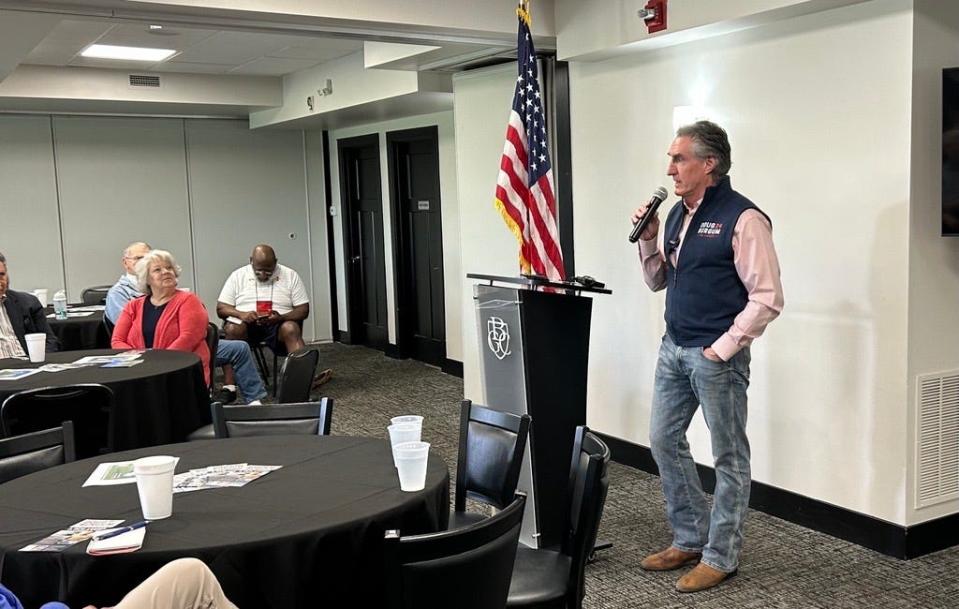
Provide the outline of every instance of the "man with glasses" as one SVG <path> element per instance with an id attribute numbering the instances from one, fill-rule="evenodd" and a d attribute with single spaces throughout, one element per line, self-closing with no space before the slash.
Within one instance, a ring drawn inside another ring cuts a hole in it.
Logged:
<path id="1" fill-rule="evenodd" d="M 256 370 L 248 344 L 242 341 L 220 340 L 218 344 L 216 354 L 211 354 L 215 359 L 215 365 L 223 369 L 223 385 L 215 398 L 225 405 L 234 402 L 238 397 L 238 387 L 245 403 L 255 405 L 268 394 Z M 106 299 L 105 317 L 114 325 L 128 302 L 144 295 L 138 290 L 135 266 L 152 249 L 149 244 L 142 242 L 134 242 L 125 249 L 121 260 L 125 273 L 108 291 Z"/>
<path id="2" fill-rule="evenodd" d="M 254 248 L 248 265 L 238 268 L 228 277 L 218 298 L 217 315 L 226 321 L 224 329 L 227 338 L 257 344 L 262 341 L 279 356 L 303 348 L 302 323 L 309 316 L 310 306 L 305 286 L 297 272 L 279 263 L 273 247 L 262 243 Z M 317 377 L 317 385 L 329 379 L 332 371 L 324 370 Z"/>
<path id="3" fill-rule="evenodd" d="M 111 324 L 115 324 L 126 304 L 132 299 L 143 295 L 137 288 L 137 281 L 134 269 L 136 264 L 152 249 L 149 244 L 142 242 L 131 243 L 124 251 L 121 260 L 124 272 L 116 283 L 111 287 L 106 296 L 105 315 Z"/>

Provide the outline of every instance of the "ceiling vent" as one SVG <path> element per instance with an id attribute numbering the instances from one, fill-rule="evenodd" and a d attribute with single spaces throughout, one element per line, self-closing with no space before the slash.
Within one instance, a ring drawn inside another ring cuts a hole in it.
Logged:
<path id="1" fill-rule="evenodd" d="M 917 452 L 916 507 L 921 508 L 959 498 L 959 370 L 935 374 L 921 375 L 917 378 Z"/>
<path id="2" fill-rule="evenodd" d="M 132 87 L 141 87 L 160 88 L 160 76 L 144 75 L 133 75 L 132 73 L 129 77 L 129 85 Z"/>

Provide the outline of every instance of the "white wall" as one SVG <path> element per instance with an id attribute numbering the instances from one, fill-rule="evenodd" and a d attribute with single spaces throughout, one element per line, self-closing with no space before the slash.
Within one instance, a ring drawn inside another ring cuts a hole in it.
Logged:
<path id="1" fill-rule="evenodd" d="M 479 348 L 473 299 L 473 281 L 465 278 L 466 273 L 480 273 L 512 276 L 518 274 L 518 245 L 494 205 L 495 188 L 516 78 L 516 63 L 457 74 L 454 78 L 454 107 L 456 139 L 457 178 L 459 187 L 462 265 L 461 308 L 464 373 L 464 397 L 478 401 L 483 399 L 479 367 Z"/>
<path id="2" fill-rule="evenodd" d="M 379 137 L 384 241 L 389 340 L 396 344 L 396 305 L 393 279 L 395 262 L 393 258 L 392 225 L 386 138 L 388 132 L 434 125 L 438 130 L 439 165 L 444 264 L 447 358 L 458 361 L 463 359 L 463 345 L 460 340 L 461 316 L 461 289 L 462 275 L 460 241 L 460 215 L 457 191 L 457 165 L 452 112 L 442 112 L 408 118 L 334 130 L 330 134 L 331 201 L 337 212 L 334 224 L 334 233 L 339 330 L 347 331 L 346 283 L 341 215 L 341 191 L 339 182 L 337 140 L 376 133 Z"/>
<path id="3" fill-rule="evenodd" d="M 67 287 L 69 300 L 77 301 L 84 286 L 114 283 L 121 273 L 121 250 L 132 240 L 143 240 L 172 251 L 183 268 L 180 283 L 197 291 L 214 319 L 215 301 L 228 272 L 246 262 L 256 241 L 272 242 L 281 260 L 297 269 L 309 286 L 313 313 L 305 328 L 306 338 L 331 339 L 322 180 L 307 163 L 322 168 L 322 150 L 312 149 L 307 158 L 303 132 L 249 131 L 246 121 L 227 121 L 102 117 L 18 116 L 0 116 L 0 249 L 10 261 L 14 289 Z M 313 224 L 308 202 L 319 204 L 321 223 Z M 313 249 L 310 242 L 314 234 L 319 241 Z M 312 284 L 324 286 L 314 292 Z"/>
<path id="4" fill-rule="evenodd" d="M 932 0 L 918 0 L 915 4 L 914 54 L 910 199 L 909 298 L 908 395 L 910 407 L 908 421 L 910 447 L 915 443 L 916 397 L 916 375 L 959 369 L 959 238 L 941 236 L 941 90 L 942 68 L 959 66 L 959 4 Z M 959 511 L 959 501 L 951 501 L 919 510 L 915 509 L 915 450 L 909 450 L 909 480 L 906 497 L 908 522 L 912 524 Z"/>
<path id="5" fill-rule="evenodd" d="M 906 334 L 912 20 L 908 0 L 877 0 L 708 40 L 595 64 L 573 64 L 571 71 L 572 126 L 577 270 L 602 278 L 615 293 L 594 303 L 587 422 L 596 429 L 648 446 L 649 411 L 657 346 L 664 330 L 662 294 L 650 294 L 643 284 L 635 249 L 626 242 L 629 213 L 656 185 L 667 184 L 665 152 L 672 138 L 672 108 L 701 99 L 730 134 L 733 153 L 732 184 L 770 214 L 783 273 L 786 308 L 753 348 L 749 430 L 755 480 L 901 524 L 905 522 Z M 705 425 L 698 416 L 689 435 L 695 457 L 701 463 L 712 463 Z"/>

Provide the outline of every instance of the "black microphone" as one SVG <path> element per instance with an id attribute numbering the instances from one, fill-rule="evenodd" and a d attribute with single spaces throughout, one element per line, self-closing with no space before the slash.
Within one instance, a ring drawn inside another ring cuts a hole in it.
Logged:
<path id="1" fill-rule="evenodd" d="M 659 206 L 668 196 L 668 192 L 664 187 L 659 187 L 654 192 L 649 202 L 649 206 L 646 212 L 634 226 L 628 238 L 630 243 L 634 243 L 638 241 L 643 231 L 656 215 Z"/>

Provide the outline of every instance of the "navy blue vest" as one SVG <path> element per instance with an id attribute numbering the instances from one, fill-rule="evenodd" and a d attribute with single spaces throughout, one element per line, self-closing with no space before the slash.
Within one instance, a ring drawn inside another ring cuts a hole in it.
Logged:
<path id="1" fill-rule="evenodd" d="M 677 202 L 670 211 L 665 222 L 664 248 L 667 259 L 667 286 L 665 319 L 669 336 L 676 345 L 687 347 L 708 347 L 732 326 L 734 318 L 747 306 L 748 294 L 735 269 L 732 241 L 735 226 L 741 214 L 748 209 L 755 209 L 766 215 L 749 200 L 731 188 L 729 178 L 724 176 L 716 185 L 707 188 L 702 202 L 695 211 L 683 240 L 676 267 L 669 261 L 671 253 L 676 249 L 686 209 L 682 201 Z"/>

